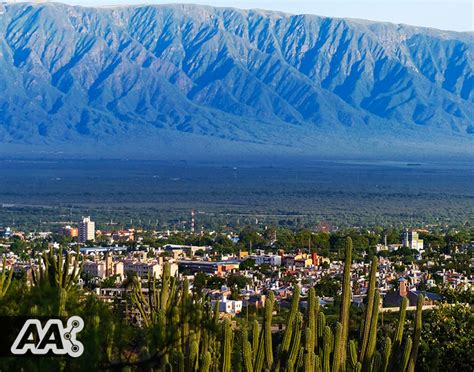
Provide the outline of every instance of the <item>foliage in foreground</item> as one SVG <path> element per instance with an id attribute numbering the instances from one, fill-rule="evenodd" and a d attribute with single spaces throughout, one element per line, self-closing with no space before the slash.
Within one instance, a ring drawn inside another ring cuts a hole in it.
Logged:
<path id="1" fill-rule="evenodd" d="M 434 310 L 426 314 L 422 332 L 422 341 L 420 347 L 420 354 L 417 363 L 417 370 L 422 371 L 467 371 L 472 370 L 474 363 L 474 313 L 471 307 L 461 304 L 453 306 L 447 305 Z"/>
<path id="2" fill-rule="evenodd" d="M 270 370 L 291 371 L 414 371 L 421 335 L 423 298 L 419 296 L 414 334 L 409 336 L 404 333 L 407 299 L 403 301 L 397 330 L 393 340 L 387 336 L 382 348 L 377 349 L 377 338 L 380 296 L 376 288 L 377 259 L 373 258 L 365 318 L 360 327 L 359 339 L 349 339 L 350 277 L 352 242 L 348 238 L 345 250 L 346 260 L 345 264 L 340 317 L 338 322 L 333 326 L 326 321 L 326 316 L 320 308 L 314 289 L 309 292 L 306 311 L 300 312 L 300 290 L 295 287 L 291 308 L 288 314 L 283 333 L 275 330 L 272 321 L 275 302 L 273 292 L 266 298 L 263 322 L 254 321 L 250 324 L 244 320 L 234 324 L 228 319 L 220 321 L 207 302 L 199 297 L 190 297 L 186 281 L 178 291 L 178 282 L 169 276 L 169 267 L 165 271 L 160 285 L 154 279 L 149 282 L 147 294 L 143 291 L 139 282 L 135 283 L 132 300 L 139 312 L 144 325 L 152 336 L 148 345 L 148 357 L 136 363 L 149 368 L 164 366 L 168 370 L 222 371 L 226 372 L 235 370 L 256 371 Z"/>
<path id="3" fill-rule="evenodd" d="M 377 257 L 373 258 L 364 320 L 360 323 L 359 337 L 353 337 L 349 329 L 350 288 L 350 270 L 352 257 L 352 242 L 348 237 L 345 249 L 345 265 L 339 321 L 333 324 L 327 320 L 314 289 L 309 290 L 306 309 L 302 311 L 299 288 L 295 287 L 291 307 L 286 319 L 284 330 L 278 330 L 273 321 L 275 299 L 271 292 L 266 299 L 263 321 L 246 322 L 243 318 L 233 322 L 229 319 L 221 320 L 207 298 L 191 292 L 187 280 L 181 282 L 170 276 L 170 267 L 166 264 L 161 280 L 150 278 L 145 289 L 137 278 L 133 281 L 130 299 L 126 306 L 120 303 L 110 306 L 90 294 L 85 294 L 69 283 L 76 281 L 80 265 L 75 260 L 72 275 L 64 268 L 72 264 L 70 255 L 64 259 L 50 254 L 43 257 L 47 269 L 35 273 L 32 288 L 16 283 L 0 302 L 1 315 L 39 315 L 60 316 L 81 315 L 85 321 L 85 327 L 79 336 L 85 347 L 85 354 L 79 358 L 5 358 L 0 361 L 1 369 L 46 370 L 88 370 L 92 369 L 115 370 L 216 371 L 325 371 L 414 371 L 421 338 L 422 324 L 421 313 L 422 297 L 419 296 L 414 333 L 405 332 L 406 298 L 402 303 L 398 325 L 393 339 L 389 337 L 379 343 L 379 310 L 380 296 L 376 288 Z"/>

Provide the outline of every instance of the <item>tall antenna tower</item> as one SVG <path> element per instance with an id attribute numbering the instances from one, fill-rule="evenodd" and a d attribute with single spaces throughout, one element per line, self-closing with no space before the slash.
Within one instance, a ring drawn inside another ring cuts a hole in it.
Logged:
<path id="1" fill-rule="evenodd" d="M 191 212 L 191 233 L 194 234 L 195 232 L 195 212 L 193 209 Z"/>

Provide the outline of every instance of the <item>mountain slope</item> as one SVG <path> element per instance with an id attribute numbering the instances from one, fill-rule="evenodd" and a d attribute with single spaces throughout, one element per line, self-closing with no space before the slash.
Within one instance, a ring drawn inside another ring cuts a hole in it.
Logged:
<path id="1" fill-rule="evenodd" d="M 253 11 L 186 5 L 91 8 L 73 7 L 61 4 L 15 4 L 6 6 L 6 12 L 0 16 L 0 72 L 0 142 L 6 153 L 15 152 L 26 144 L 34 151 L 62 150 L 75 155 L 87 149 L 98 154 L 146 154 L 153 156 L 206 154 L 224 152 L 231 154 L 253 153 L 326 154 L 427 153 L 460 154 L 472 152 L 474 138 L 473 35 L 389 24 L 262 11 Z"/>

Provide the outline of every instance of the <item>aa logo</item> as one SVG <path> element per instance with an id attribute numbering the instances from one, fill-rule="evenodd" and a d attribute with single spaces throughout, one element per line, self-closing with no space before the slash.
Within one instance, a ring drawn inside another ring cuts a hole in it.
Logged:
<path id="1" fill-rule="evenodd" d="M 84 349 L 83 344 L 76 340 L 76 336 L 83 328 L 84 324 L 83 319 L 77 316 L 73 316 L 67 320 L 67 326 L 63 327 L 63 322 L 59 319 L 49 319 L 43 328 L 40 321 L 36 319 L 30 319 L 26 321 L 10 349 L 13 354 L 18 355 L 22 355 L 28 352 L 37 355 L 44 355 L 50 352 L 59 355 L 68 355 L 72 357 L 78 357 L 83 354 Z"/>

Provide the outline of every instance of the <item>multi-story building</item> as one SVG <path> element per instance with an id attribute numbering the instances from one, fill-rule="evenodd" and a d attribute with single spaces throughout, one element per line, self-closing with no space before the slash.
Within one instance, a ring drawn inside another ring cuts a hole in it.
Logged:
<path id="1" fill-rule="evenodd" d="M 93 277 L 102 279 L 106 278 L 106 265 L 104 261 L 100 261 L 96 262 L 91 261 L 89 262 L 85 262 L 83 268 L 83 272 L 89 274 Z"/>
<path id="2" fill-rule="evenodd" d="M 238 314 L 242 311 L 242 307 L 243 301 L 239 300 L 233 300 L 227 299 L 227 295 L 222 295 L 222 297 L 220 301 L 219 302 L 219 312 L 234 315 Z M 213 300 L 215 301 L 211 301 L 211 306 L 215 306 L 217 302 L 217 300 Z"/>
<path id="3" fill-rule="evenodd" d="M 315 266 L 319 266 L 323 264 L 324 263 L 330 263 L 330 259 L 326 257 L 321 256 L 316 253 L 312 253 L 311 256 L 312 260 L 312 264 Z"/>
<path id="4" fill-rule="evenodd" d="M 123 269 L 125 273 L 130 272 L 136 274 L 142 278 L 147 278 L 148 276 L 157 278 L 161 276 L 163 272 L 164 263 L 155 262 L 147 262 L 128 260 L 123 262 Z M 178 271 L 178 265 L 175 263 L 170 263 L 170 275 L 175 276 Z"/>
<path id="5" fill-rule="evenodd" d="M 180 271 L 188 271 L 192 273 L 201 272 L 212 274 L 221 275 L 224 273 L 232 272 L 238 270 L 240 262 L 234 261 L 201 261 L 183 260 L 178 261 Z"/>
<path id="6" fill-rule="evenodd" d="M 59 232 L 60 235 L 73 238 L 74 237 L 78 237 L 79 233 L 78 228 L 76 228 L 72 227 L 68 225 L 63 227 L 62 227 Z"/>
<path id="7" fill-rule="evenodd" d="M 108 238 L 109 242 L 111 243 L 116 242 L 133 241 L 135 237 L 135 230 L 133 229 L 127 229 L 123 230 L 103 231 L 97 230 L 95 235 Z"/>
<path id="8" fill-rule="evenodd" d="M 403 235 L 403 239 L 402 244 L 404 247 L 408 247 L 408 248 L 417 250 L 420 252 L 424 251 L 423 250 L 423 240 L 419 239 L 418 232 L 412 230 L 408 231 L 408 229 L 406 229 Z"/>
<path id="9" fill-rule="evenodd" d="M 252 255 L 251 258 L 255 260 L 256 265 L 267 264 L 273 266 L 281 266 L 282 262 L 282 260 L 281 256 L 277 255 Z"/>
<path id="10" fill-rule="evenodd" d="M 163 247 L 164 250 L 173 252 L 176 251 L 183 252 L 187 255 L 191 257 L 195 255 L 197 251 L 209 251 L 211 250 L 211 246 L 202 246 L 184 245 L 168 244 Z"/>
<path id="11" fill-rule="evenodd" d="M 91 217 L 85 217 L 79 225 L 78 234 L 78 238 L 79 242 L 94 241 L 95 239 L 95 222 L 94 222 L 89 218 Z"/>

